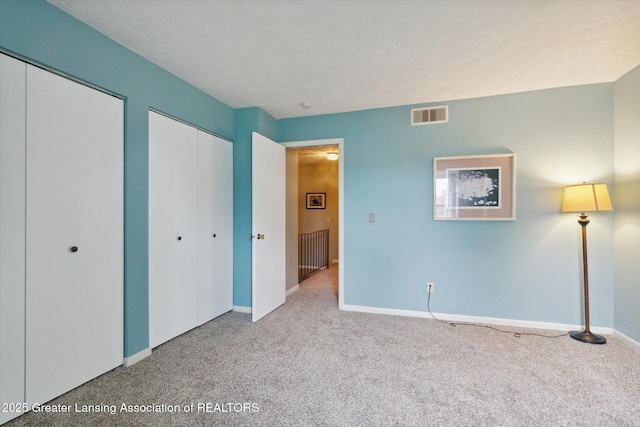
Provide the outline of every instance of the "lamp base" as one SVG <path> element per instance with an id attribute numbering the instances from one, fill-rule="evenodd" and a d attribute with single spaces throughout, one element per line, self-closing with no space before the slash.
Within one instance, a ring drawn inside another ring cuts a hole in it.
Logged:
<path id="1" fill-rule="evenodd" d="M 592 344 L 605 344 L 607 339 L 602 336 L 595 334 L 588 330 L 583 331 L 574 331 L 570 333 L 571 337 L 579 341 Z"/>

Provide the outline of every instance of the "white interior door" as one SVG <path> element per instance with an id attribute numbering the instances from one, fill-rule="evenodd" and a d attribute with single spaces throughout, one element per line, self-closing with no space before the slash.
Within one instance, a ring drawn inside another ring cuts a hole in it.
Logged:
<path id="1" fill-rule="evenodd" d="M 25 294 L 25 183 L 25 159 L 26 143 L 25 138 L 26 78 L 26 67 L 25 63 L 0 53 L 0 237 L 0 402 L 24 402 Z M 0 410 L 0 424 L 18 416 L 20 412 Z"/>
<path id="2" fill-rule="evenodd" d="M 285 302 L 286 278 L 286 187 L 286 154 L 283 146 L 257 133 L 252 133 L 252 286 L 252 320 L 255 322 L 274 310 Z"/>
<path id="3" fill-rule="evenodd" d="M 153 348 L 197 326 L 197 193 L 197 129 L 151 111 L 149 115 L 149 342 Z"/>
<path id="4" fill-rule="evenodd" d="M 45 402 L 121 364 L 123 355 L 123 101 L 32 66 L 27 67 L 27 94 L 26 289 L 26 402 Z"/>
<path id="5" fill-rule="evenodd" d="M 199 325 L 233 309 L 233 160 L 232 143 L 198 129 L 198 291 L 197 312 Z"/>

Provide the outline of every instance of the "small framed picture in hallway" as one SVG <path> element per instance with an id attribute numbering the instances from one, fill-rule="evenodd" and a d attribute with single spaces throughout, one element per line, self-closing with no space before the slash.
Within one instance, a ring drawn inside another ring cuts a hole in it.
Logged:
<path id="1" fill-rule="evenodd" d="M 306 193 L 306 209 L 326 209 L 326 193 Z"/>

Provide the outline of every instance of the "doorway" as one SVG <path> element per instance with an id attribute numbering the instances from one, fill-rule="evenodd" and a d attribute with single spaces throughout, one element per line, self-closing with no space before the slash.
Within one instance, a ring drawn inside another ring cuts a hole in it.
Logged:
<path id="1" fill-rule="evenodd" d="M 301 141 L 281 143 L 287 150 L 287 263 L 287 294 L 296 291 L 298 284 L 298 234 L 302 229 L 313 228 L 326 228 L 330 230 L 329 264 L 337 261 L 339 266 L 338 289 L 338 306 L 342 310 L 344 298 L 344 256 L 343 252 L 344 232 L 344 182 L 343 178 L 344 162 L 343 138 Z M 333 169 L 337 167 L 337 189 L 331 189 L 332 183 L 318 183 L 316 190 L 315 185 L 299 187 L 299 180 L 298 171 L 301 163 L 305 169 Z M 337 153 L 337 160 L 327 160 L 327 153 Z M 312 204 L 308 210 L 306 209 L 307 197 L 311 197 Z M 304 206 L 303 215 L 299 215 L 300 205 Z M 326 162 L 336 162 L 331 165 Z M 325 162 L 324 167 L 320 162 Z"/>

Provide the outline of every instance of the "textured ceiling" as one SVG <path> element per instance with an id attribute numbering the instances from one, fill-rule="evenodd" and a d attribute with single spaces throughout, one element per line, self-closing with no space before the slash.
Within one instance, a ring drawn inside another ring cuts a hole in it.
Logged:
<path id="1" fill-rule="evenodd" d="M 298 148 L 290 148 L 287 150 L 294 150 L 298 155 L 298 160 L 300 165 L 313 165 L 326 162 L 330 162 L 332 161 L 327 159 L 327 153 L 339 153 L 339 148 L 336 144 L 332 146 L 318 146 Z"/>
<path id="2" fill-rule="evenodd" d="M 234 108 L 259 107 L 278 119 L 283 118 L 468 98 L 548 88 L 613 81 L 640 63 L 640 1 L 364 1 L 280 1 L 144 0 L 48 0 L 53 4 L 153 62 Z M 301 103 L 310 103 L 312 108 L 302 109 Z"/>

